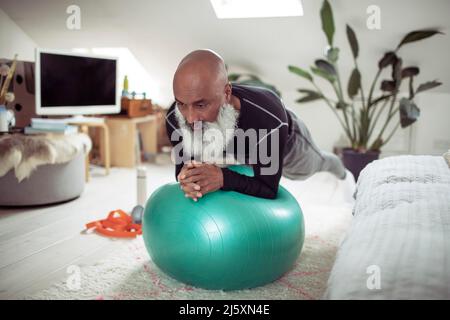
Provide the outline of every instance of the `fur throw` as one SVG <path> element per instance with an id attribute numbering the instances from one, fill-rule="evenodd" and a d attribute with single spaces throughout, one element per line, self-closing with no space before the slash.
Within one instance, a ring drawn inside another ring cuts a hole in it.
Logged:
<path id="1" fill-rule="evenodd" d="M 83 151 L 86 155 L 90 150 L 93 144 L 87 134 L 79 133 L 71 135 L 48 134 L 44 135 L 26 135 L 20 134 L 4 135 L 0 136 L 0 178 L 12 169 L 15 169 L 15 174 L 19 182 L 26 178 L 28 178 L 31 174 L 39 165 L 65 163 L 70 161 L 76 156 L 78 152 Z"/>

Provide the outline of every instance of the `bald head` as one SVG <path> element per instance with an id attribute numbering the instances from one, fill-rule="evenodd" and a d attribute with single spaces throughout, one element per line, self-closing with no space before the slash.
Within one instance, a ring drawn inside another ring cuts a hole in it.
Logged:
<path id="1" fill-rule="evenodd" d="M 210 50 L 195 50 L 183 58 L 178 66 L 174 76 L 173 83 L 174 90 L 179 89 L 198 90 L 205 86 L 219 86 L 223 87 L 227 82 L 227 74 L 224 61 L 218 54 Z"/>
<path id="2" fill-rule="evenodd" d="M 211 50 L 204 50 L 196 50 L 190 53 L 182 59 L 175 73 L 173 80 L 173 90 L 175 98 L 179 106 L 184 106 L 185 116 L 189 122 L 196 121 L 207 121 L 213 119 L 217 114 L 220 105 L 228 101 L 231 95 L 231 87 L 229 83 L 224 61 L 218 54 Z M 200 107 L 205 105 L 205 109 Z M 199 112 L 192 112 L 197 110 Z"/>

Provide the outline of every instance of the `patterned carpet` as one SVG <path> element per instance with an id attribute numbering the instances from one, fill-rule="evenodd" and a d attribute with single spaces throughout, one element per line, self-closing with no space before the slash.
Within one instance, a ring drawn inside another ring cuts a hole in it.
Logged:
<path id="1" fill-rule="evenodd" d="M 71 291 L 65 281 L 57 282 L 51 287 L 24 298 L 29 299 L 231 299 L 320 299 L 325 291 L 328 276 L 333 264 L 338 247 L 351 221 L 352 204 L 349 200 L 349 184 L 338 180 L 328 173 L 320 173 L 303 182 L 283 179 L 282 183 L 298 200 L 301 205 L 305 219 L 306 238 L 302 252 L 293 269 L 271 284 L 249 290 L 229 291 L 209 291 L 188 286 L 170 278 L 161 272 L 151 261 L 145 248 L 142 238 L 128 241 L 118 241 L 115 250 L 106 258 L 92 265 L 80 266 L 81 274 L 80 289 Z M 355 186 L 350 183 L 350 189 Z"/>

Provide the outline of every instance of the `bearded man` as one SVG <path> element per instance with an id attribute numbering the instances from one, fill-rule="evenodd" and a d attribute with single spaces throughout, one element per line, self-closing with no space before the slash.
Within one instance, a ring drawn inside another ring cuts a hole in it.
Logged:
<path id="1" fill-rule="evenodd" d="M 224 60 L 216 53 L 210 50 L 196 50 L 184 57 L 178 66 L 173 79 L 173 90 L 175 102 L 168 111 L 166 118 L 166 125 L 168 136 L 174 147 L 175 175 L 186 196 L 196 201 L 206 194 L 217 190 L 234 191 L 258 197 L 273 199 L 277 196 L 279 183 L 281 176 L 297 180 L 303 180 L 320 171 L 329 171 L 342 181 L 349 175 L 339 159 L 333 154 L 322 151 L 316 146 L 306 125 L 290 110 L 285 107 L 281 99 L 274 93 L 268 89 L 229 83 Z M 251 177 L 240 174 L 227 168 L 231 164 L 251 165 L 255 174 Z"/>

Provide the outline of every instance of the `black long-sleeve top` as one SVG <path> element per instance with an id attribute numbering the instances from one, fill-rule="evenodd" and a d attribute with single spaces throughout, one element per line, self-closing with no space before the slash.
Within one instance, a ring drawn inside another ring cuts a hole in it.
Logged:
<path id="1" fill-rule="evenodd" d="M 226 168 L 222 168 L 223 176 L 223 185 L 222 190 L 231 190 L 254 196 L 272 199 L 276 197 L 281 176 L 286 143 L 290 137 L 292 120 L 281 100 L 276 94 L 269 90 L 261 88 L 236 84 L 232 84 L 232 95 L 240 99 L 241 106 L 237 123 L 237 128 L 245 131 L 249 129 L 256 130 L 258 143 L 256 145 L 249 139 L 245 139 L 245 148 L 237 149 L 237 136 L 234 137 L 234 157 L 242 163 L 243 158 L 245 162 L 253 167 L 254 176 L 250 177 L 239 174 Z M 179 128 L 174 112 L 175 102 L 167 111 L 166 126 L 169 139 L 174 146 L 183 140 L 172 141 L 170 138 L 174 130 Z M 175 176 L 177 177 L 185 163 L 176 164 Z M 256 151 L 257 156 L 250 159 L 256 159 L 256 163 L 249 163 L 249 155 Z M 263 156 L 271 154 L 270 150 L 276 150 L 274 158 Z M 263 173 L 271 167 L 277 170 L 269 170 L 271 174 Z M 259 133 L 259 129 L 266 129 L 266 132 Z M 267 150 L 260 155 L 260 148 Z"/>

